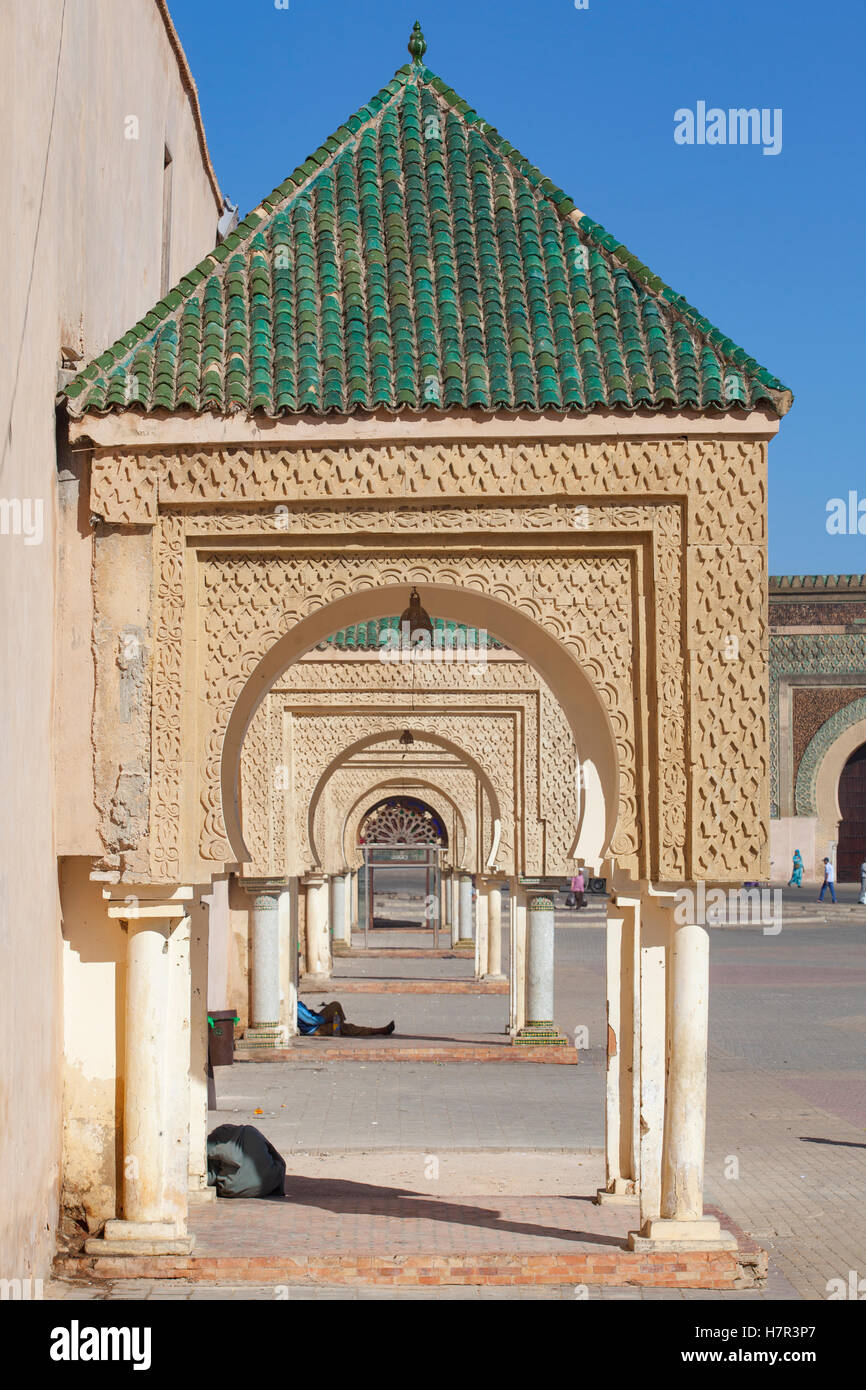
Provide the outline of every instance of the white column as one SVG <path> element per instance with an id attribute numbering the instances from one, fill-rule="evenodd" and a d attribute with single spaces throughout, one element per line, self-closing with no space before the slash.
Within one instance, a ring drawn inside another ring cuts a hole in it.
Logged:
<path id="1" fill-rule="evenodd" d="M 607 1047 L 605 1145 L 605 1187 L 597 1192 L 599 1203 L 635 1203 L 638 1199 L 639 1175 L 639 1068 L 636 1064 L 636 1042 L 639 1032 L 638 951 L 639 947 L 640 899 L 614 894 L 607 912 Z"/>
<path id="2" fill-rule="evenodd" d="M 207 1083 L 208 1034 L 208 970 L 211 897 L 197 897 L 191 906 L 190 923 L 190 965 L 191 981 L 189 1097 L 190 1101 L 188 1181 L 190 1202 L 208 1203 L 216 1200 L 216 1189 L 207 1185 L 208 1088 Z"/>
<path id="3" fill-rule="evenodd" d="M 350 895 L 350 922 L 352 932 L 358 931 L 360 926 L 359 919 L 359 869 L 354 869 L 351 874 Z"/>
<path id="4" fill-rule="evenodd" d="M 534 892 L 529 897 L 528 915 L 526 1024 L 515 1040 L 522 1045 L 564 1045 L 568 1040 L 554 1025 L 554 905 L 551 897 L 544 893 Z"/>
<path id="5" fill-rule="evenodd" d="M 459 938 L 460 906 L 460 875 L 454 870 L 451 879 L 451 944 L 453 948 L 458 944 Z"/>
<path id="6" fill-rule="evenodd" d="M 303 881 L 306 894 L 306 972 L 312 983 L 324 983 L 331 979 L 331 960 L 328 930 L 329 893 L 327 876 L 319 873 L 307 875 Z"/>
<path id="7" fill-rule="evenodd" d="M 343 874 L 332 875 L 330 880 L 331 900 L 331 918 L 333 942 L 334 946 L 346 947 L 350 945 L 349 926 L 347 918 L 347 876 Z"/>
<path id="8" fill-rule="evenodd" d="M 487 972 L 488 964 L 488 893 L 487 880 L 480 876 L 477 881 L 477 890 L 475 904 L 475 978 L 480 981 Z"/>
<path id="9" fill-rule="evenodd" d="M 299 885 L 296 877 L 290 880 L 288 889 L 280 894 L 278 916 L 280 947 L 280 995 L 281 1005 L 280 1022 L 285 1039 L 297 1035 L 297 1011 L 299 956 L 298 949 L 299 907 Z"/>
<path id="10" fill-rule="evenodd" d="M 122 1194 L 123 1219 L 107 1221 L 103 1236 L 86 1242 L 85 1249 L 92 1254 L 189 1254 L 194 1243 L 187 1230 L 188 1212 L 190 1097 L 190 904 L 194 889 L 147 885 L 119 885 L 103 892 L 109 899 L 108 916 L 126 924 L 127 935 Z"/>
<path id="11" fill-rule="evenodd" d="M 472 876 L 462 872 L 459 878 L 459 919 L 458 940 L 470 942 L 473 938 L 473 921 Z"/>
<path id="12" fill-rule="evenodd" d="M 253 895 L 250 939 L 251 955 L 250 1022 L 254 1028 L 276 1028 L 279 1023 L 279 924 L 278 920 L 279 896 L 278 892 L 259 890 Z"/>
<path id="13" fill-rule="evenodd" d="M 499 981 L 505 978 L 502 972 L 502 897 L 503 879 L 488 879 L 486 883 L 487 891 L 487 966 L 484 978 Z"/>
<path id="14" fill-rule="evenodd" d="M 644 1050 L 651 1065 L 647 1070 L 661 1096 L 649 1096 L 652 1106 L 651 1190 L 647 1201 L 643 1196 L 648 1176 L 643 1146 L 641 1153 L 641 1231 L 628 1236 L 633 1249 L 736 1249 L 736 1243 L 715 1218 L 703 1217 L 703 1178 L 706 1112 L 709 961 L 709 939 L 705 926 L 691 924 L 677 925 L 669 905 L 662 922 L 655 927 L 653 942 L 663 936 L 668 978 L 657 980 L 647 1008 L 643 1007 L 645 984 L 642 971 L 642 1030 L 652 1023 L 650 1040 L 642 1038 L 641 1121 L 643 1126 L 650 1107 L 644 1103 Z M 656 943 L 649 950 L 658 951 Z"/>
<path id="15" fill-rule="evenodd" d="M 526 1024 L 526 950 L 527 910 L 526 893 L 515 876 L 510 879 L 510 1008 L 509 1031 L 512 1037 L 516 1036 Z"/>

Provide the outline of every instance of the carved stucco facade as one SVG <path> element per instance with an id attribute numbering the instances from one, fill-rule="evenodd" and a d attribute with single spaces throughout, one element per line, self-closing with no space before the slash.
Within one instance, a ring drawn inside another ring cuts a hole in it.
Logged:
<path id="1" fill-rule="evenodd" d="M 153 693 L 138 725 L 103 741 L 95 776 L 106 852 L 102 871 L 130 881 L 203 881 L 237 861 L 226 836 L 223 740 L 237 701 L 247 699 L 258 667 L 295 625 L 335 603 L 334 630 L 347 597 L 370 594 L 371 614 L 390 609 L 394 596 L 414 584 L 435 592 L 431 612 L 461 621 L 475 594 L 502 604 L 501 638 L 519 650 L 508 629 L 508 616 L 527 617 L 562 644 L 588 679 L 614 733 L 618 766 L 616 825 L 608 851 L 620 871 L 635 879 L 739 881 L 766 873 L 767 775 L 766 440 L 774 428 L 765 424 L 753 437 L 400 444 L 379 442 L 338 447 L 206 447 L 134 452 L 94 449 L 90 509 L 104 518 L 94 566 L 97 619 L 97 721 L 118 717 L 115 668 L 125 629 L 111 597 L 123 551 L 153 565 L 149 586 L 139 576 L 142 685 Z M 570 693 L 565 684 L 554 693 L 567 710 Z M 306 625 L 320 641 L 322 622 Z M 142 803 L 139 773 L 150 790 Z"/>
<path id="2" fill-rule="evenodd" d="M 577 822 L 576 751 L 570 729 L 556 698 L 530 665 L 513 654 L 495 652 L 482 664 L 460 662 L 399 664 L 380 660 L 374 652 L 365 657 L 316 654 L 291 666 L 257 711 L 245 740 L 242 761 L 243 828 L 256 876 L 301 873 L 321 865 L 329 872 L 340 872 L 353 841 L 344 842 L 345 821 L 352 808 L 351 793 L 366 775 L 358 766 L 349 780 L 341 766 L 348 749 L 372 738 L 383 754 L 406 727 L 420 740 L 426 734 L 445 739 L 485 772 L 483 779 L 471 771 L 458 801 L 472 829 L 467 866 L 475 873 L 490 865 L 491 851 L 502 872 L 535 875 L 571 873 L 570 852 Z M 493 791 L 501 835 L 494 847 L 493 815 L 485 781 Z M 443 746 L 430 745 L 430 755 L 449 756 Z M 404 750 L 390 776 L 408 761 Z"/>

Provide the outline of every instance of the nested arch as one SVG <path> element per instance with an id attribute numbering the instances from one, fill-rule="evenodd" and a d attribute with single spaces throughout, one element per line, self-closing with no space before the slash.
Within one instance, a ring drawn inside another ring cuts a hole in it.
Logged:
<path id="1" fill-rule="evenodd" d="M 342 823 L 340 841 L 344 866 L 351 868 L 359 867 L 363 861 L 358 845 L 360 827 L 368 814 L 385 796 L 403 794 L 416 795 L 429 804 L 443 820 L 449 820 L 454 830 L 449 836 L 448 857 L 455 868 L 465 867 L 466 855 L 470 842 L 468 816 L 453 797 L 433 779 L 419 776 L 408 781 L 404 778 L 377 779 L 371 777 L 371 785 L 358 795 L 346 810 Z"/>
<path id="2" fill-rule="evenodd" d="M 243 684 L 229 716 L 221 748 L 220 781 L 223 820 L 229 845 L 237 863 L 247 863 L 250 857 L 243 839 L 239 809 L 239 780 L 242 743 L 253 714 L 285 667 L 337 630 L 405 607 L 413 581 L 423 586 L 423 603 L 431 616 L 451 619 L 494 634 L 533 666 L 557 698 L 572 730 L 579 762 L 578 811 L 572 852 L 589 864 L 600 864 L 613 839 L 618 815 L 620 772 L 616 741 L 611 721 L 588 674 L 561 640 L 521 608 L 480 589 L 461 587 L 459 571 L 452 583 L 419 579 L 354 589 L 324 604 L 296 623 L 268 649 Z"/>
<path id="3" fill-rule="evenodd" d="M 317 863 L 322 863 L 320 848 L 317 844 L 315 826 L 317 810 L 326 787 L 336 771 L 348 765 L 356 755 L 380 744 L 393 743 L 399 736 L 403 728 L 412 729 L 411 721 L 386 731 L 379 731 L 360 738 L 344 748 L 323 771 L 311 796 L 308 813 L 308 839 Z M 486 769 L 470 754 L 458 744 L 425 728 L 418 736 L 425 743 L 432 744 L 453 755 L 472 771 L 483 790 L 488 802 L 493 830 L 492 841 L 486 855 L 485 866 L 491 866 L 496 862 L 500 847 L 503 808 L 493 782 Z"/>

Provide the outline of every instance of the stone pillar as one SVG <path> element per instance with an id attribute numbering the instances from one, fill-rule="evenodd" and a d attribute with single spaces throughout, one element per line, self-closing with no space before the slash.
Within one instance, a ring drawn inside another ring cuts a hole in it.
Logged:
<path id="1" fill-rule="evenodd" d="M 524 1045 L 565 1045 L 567 1040 L 553 1022 L 554 988 L 554 905 L 552 897 L 534 891 L 529 900 L 528 914 L 526 1024 L 515 1037 L 516 1043 Z"/>
<path id="2" fill-rule="evenodd" d="M 477 890 L 475 902 L 475 978 L 480 981 L 487 972 L 488 956 L 488 897 L 487 882 L 485 878 L 479 877 L 477 881 Z"/>
<path id="3" fill-rule="evenodd" d="M 306 896 L 306 966 L 307 984 L 329 983 L 331 976 L 331 958 L 328 928 L 329 893 L 327 876 L 321 873 L 307 874 L 303 880 Z"/>
<path id="4" fill-rule="evenodd" d="M 638 1201 L 640 1116 L 638 1075 L 639 1071 L 636 1044 L 639 1037 L 639 987 L 640 899 L 614 894 L 609 905 L 607 917 L 607 1041 L 605 1151 L 605 1187 L 596 1194 L 598 1203 L 628 1204 Z"/>
<path id="5" fill-rule="evenodd" d="M 330 880 L 331 898 L 331 913 L 332 941 L 334 953 L 339 949 L 346 950 L 350 945 L 350 925 L 347 915 L 347 875 L 343 874 L 332 875 Z"/>
<path id="6" fill-rule="evenodd" d="M 641 969 L 641 1229 L 629 1234 L 629 1244 L 634 1250 L 671 1249 L 736 1249 L 736 1243 L 715 1218 L 703 1217 L 703 1176 L 706 1116 L 709 944 L 706 928 L 695 924 L 677 925 L 673 917 L 674 894 L 651 894 L 661 900 L 642 933 L 641 956 L 648 955 Z"/>
<path id="7" fill-rule="evenodd" d="M 251 900 L 249 940 L 250 973 L 249 1025 L 245 1031 L 241 1050 L 248 1048 L 278 1048 L 285 1045 L 286 1037 L 281 1021 L 280 976 L 280 898 L 287 886 L 286 881 L 243 879 L 243 886 Z"/>
<path id="8" fill-rule="evenodd" d="M 189 1091 L 190 1095 L 188 1178 L 190 1203 L 209 1203 L 216 1200 L 216 1189 L 207 1184 L 208 1082 L 208 968 L 210 921 L 213 898 L 211 889 L 211 896 L 197 897 L 190 906 L 190 963 L 191 987 Z"/>
<path id="9" fill-rule="evenodd" d="M 280 946 L 280 992 L 281 1004 L 280 1023 L 286 1038 L 290 1038 L 298 1034 L 297 1015 L 299 958 L 298 942 L 299 922 L 299 886 L 297 878 L 293 876 L 286 891 L 280 893 L 278 919 Z"/>
<path id="10" fill-rule="evenodd" d="M 190 903 L 194 895 L 191 887 L 119 884 L 103 892 L 109 900 L 108 915 L 125 926 L 127 934 L 123 1139 L 122 1160 L 122 1219 L 108 1220 L 102 1237 L 87 1240 L 84 1247 L 89 1254 L 189 1254 L 195 1241 L 188 1235 L 190 1094 Z"/>
<path id="11" fill-rule="evenodd" d="M 458 944 L 465 942 L 470 944 L 473 940 L 473 898 L 472 894 L 473 884 L 472 876 L 462 872 L 459 877 L 459 906 L 458 929 Z"/>
<path id="12" fill-rule="evenodd" d="M 484 879 L 487 923 L 487 941 L 486 966 L 482 978 L 499 981 L 505 978 L 502 972 L 502 945 L 501 941 L 502 921 L 502 892 L 504 880 L 498 877 Z"/>
<path id="13" fill-rule="evenodd" d="M 460 874 L 454 870 L 451 877 L 451 947 L 456 947 L 459 942 L 460 900 Z"/>
<path id="14" fill-rule="evenodd" d="M 453 894 L 452 883 L 453 871 L 449 869 L 443 869 L 441 874 L 442 892 L 442 924 L 445 929 L 451 931 L 453 920 Z"/>
<path id="15" fill-rule="evenodd" d="M 359 871 L 356 869 L 351 872 L 350 895 L 350 923 L 352 932 L 360 930 L 359 903 Z"/>
<path id="16" fill-rule="evenodd" d="M 510 1005 L 509 1032 L 514 1038 L 526 1025 L 526 961 L 527 905 L 526 893 L 516 877 L 510 879 Z"/>

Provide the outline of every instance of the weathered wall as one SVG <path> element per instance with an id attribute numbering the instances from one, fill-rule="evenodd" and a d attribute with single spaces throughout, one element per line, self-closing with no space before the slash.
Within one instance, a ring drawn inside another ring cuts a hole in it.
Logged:
<path id="1" fill-rule="evenodd" d="M 61 344 L 88 358 L 108 345 L 160 296 L 164 144 L 173 155 L 172 267 L 175 279 L 214 245 L 218 208 L 194 109 L 160 6 L 150 0 L 70 0 L 65 9 L 54 0 L 5 0 L 0 55 L 0 237 L 5 253 L 0 302 L 6 349 L 0 356 L 0 500 L 4 501 L 0 539 L 0 603 L 5 641 L 0 673 L 0 776 L 7 793 L 0 804 L 0 964 L 7 987 L 7 1060 L 0 1074 L 0 1276 L 46 1275 L 54 1243 L 61 1161 L 61 941 L 56 859 L 58 853 L 95 852 L 90 749 L 93 674 L 88 626 L 90 535 L 81 526 L 75 472 L 70 469 L 58 497 L 54 404 Z M 69 998 L 104 989 L 106 963 L 70 957 Z M 69 1017 L 85 1030 L 72 1049 L 80 1060 L 90 1057 L 92 1024 L 85 1008 Z M 130 115 L 138 118 L 137 140 L 125 139 Z M 58 547 L 63 545 L 63 574 L 57 579 Z"/>
<path id="2" fill-rule="evenodd" d="M 63 1175 L 61 1205 L 63 1234 L 72 1239 L 83 1231 L 95 1232 L 105 1220 L 115 1215 L 117 1194 L 122 1177 L 120 1135 L 116 1122 L 123 1105 L 126 934 L 118 921 L 109 919 L 100 886 L 89 879 L 89 858 L 73 858 L 61 861 L 60 876 L 63 941 Z"/>

